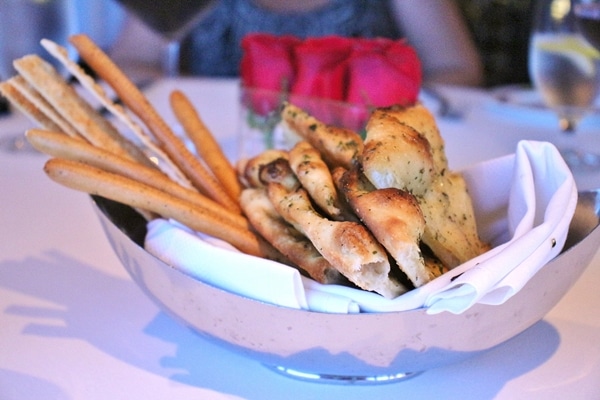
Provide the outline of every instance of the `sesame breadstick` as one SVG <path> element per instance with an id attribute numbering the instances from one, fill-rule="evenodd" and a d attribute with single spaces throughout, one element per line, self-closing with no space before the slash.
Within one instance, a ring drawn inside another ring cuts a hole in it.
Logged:
<path id="1" fill-rule="evenodd" d="M 182 186 L 173 181 L 160 171 L 123 158 L 84 142 L 72 139 L 60 133 L 36 129 L 32 129 L 26 132 L 26 137 L 30 144 L 39 151 L 54 157 L 84 163 L 111 173 L 117 174 L 161 190 L 165 193 L 189 202 L 232 224 L 248 230 L 250 226 L 244 217 L 228 210 L 219 204 L 196 191 Z"/>
<path id="2" fill-rule="evenodd" d="M 244 253 L 263 257 L 263 242 L 253 233 L 226 222 L 186 201 L 173 197 L 155 188 L 125 177 L 98 169 L 85 164 L 68 160 L 53 158 L 46 162 L 44 170 L 51 179 L 70 188 L 103 197 L 158 214 L 164 218 L 171 218 L 187 226 L 191 229 L 228 242 Z"/>
<path id="3" fill-rule="evenodd" d="M 238 202 L 230 197 L 220 183 L 189 150 L 185 145 L 175 134 L 146 97 L 112 60 L 105 52 L 101 49 L 87 36 L 83 34 L 70 36 L 70 43 L 75 47 L 79 54 L 98 75 L 111 86 L 121 99 L 124 104 L 146 124 L 161 147 L 180 168 L 198 189 L 216 201 L 235 212 L 242 213 Z"/>
<path id="4" fill-rule="evenodd" d="M 170 100 L 172 108 L 178 120 L 182 125 L 187 135 L 194 145 L 197 152 L 221 183 L 232 198 L 238 199 L 241 192 L 241 186 L 234 168 L 224 154 L 220 146 L 210 131 L 203 122 L 200 116 L 191 102 L 185 94 L 178 90 L 171 92 Z"/>

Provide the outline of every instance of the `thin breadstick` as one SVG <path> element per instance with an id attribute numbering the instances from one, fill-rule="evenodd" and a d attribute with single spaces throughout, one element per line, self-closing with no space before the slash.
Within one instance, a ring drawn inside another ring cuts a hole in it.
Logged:
<path id="1" fill-rule="evenodd" d="M 199 207 L 232 224 L 244 229 L 250 229 L 249 224 L 245 218 L 226 209 L 221 205 L 193 190 L 184 187 L 174 182 L 158 170 L 150 168 L 95 147 L 85 142 L 72 139 L 60 133 L 36 129 L 32 129 L 26 132 L 27 139 L 31 145 L 39 151 L 57 158 L 61 158 L 84 163 L 100 169 L 132 179 L 161 190 L 166 193 L 187 201 Z"/>
<path id="2" fill-rule="evenodd" d="M 113 88 L 124 104 L 146 124 L 161 147 L 181 169 L 195 186 L 214 200 L 235 212 L 241 213 L 241 209 L 237 200 L 230 197 L 219 182 L 189 150 L 183 142 L 175 134 L 146 97 L 115 63 L 111 60 L 109 56 L 86 35 L 78 34 L 70 37 L 69 41 L 75 47 L 79 54 L 98 75 Z"/>
<path id="3" fill-rule="evenodd" d="M 168 195 L 157 189 L 133 180 L 95 168 L 85 164 L 67 160 L 54 158 L 47 161 L 44 170 L 51 179 L 67 187 L 94 195 L 98 195 L 133 207 L 151 211 L 165 218 L 171 218 L 189 227 L 189 228 L 228 242 L 242 252 L 257 256 L 263 256 L 262 244 L 259 238 L 251 232 L 230 224 L 216 217 L 211 213 L 197 207 L 186 201 Z"/>
<path id="4" fill-rule="evenodd" d="M 123 139 L 116 129 L 84 100 L 77 93 L 60 75 L 53 66 L 33 53 L 18 59 L 13 62 L 14 67 L 59 113 L 75 127 L 80 135 L 96 146 L 104 148 L 117 154 L 143 162 L 151 163 L 137 147 Z"/>
<path id="5" fill-rule="evenodd" d="M 0 91 L 20 109 L 32 119 L 46 129 L 59 130 L 70 136 L 81 138 L 74 127 L 66 120 L 30 85 L 26 81 L 22 76 L 16 75 L 0 85 Z"/>
<path id="6" fill-rule="evenodd" d="M 171 93 L 170 99 L 172 110 L 183 127 L 188 137 L 194 145 L 200 157 L 207 165 L 221 183 L 232 198 L 238 199 L 241 193 L 241 186 L 235 170 L 223 152 L 221 147 L 215 138 L 202 120 L 196 109 L 186 95 L 181 90 L 176 90 Z"/>
<path id="7" fill-rule="evenodd" d="M 57 125 L 24 96 L 8 81 L 0 82 L 0 93 L 23 113 L 32 121 L 48 129 L 53 129 L 60 130 L 60 127 Z"/>
<path id="8" fill-rule="evenodd" d="M 106 93 L 103 87 L 96 82 L 93 77 L 89 75 L 75 62 L 69 59 L 67 49 L 47 39 L 42 39 L 41 43 L 44 48 L 68 70 L 90 94 L 92 94 L 96 100 L 128 128 L 152 156 L 157 158 L 157 163 L 159 168 L 174 180 L 184 186 L 191 187 L 191 184 L 185 176 L 173 162 L 151 139 L 140 125 L 134 121 L 121 105 L 114 102 L 110 98 Z"/>

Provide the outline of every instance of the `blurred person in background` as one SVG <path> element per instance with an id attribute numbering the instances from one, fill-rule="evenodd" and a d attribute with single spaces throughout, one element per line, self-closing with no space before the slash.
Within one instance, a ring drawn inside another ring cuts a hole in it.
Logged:
<path id="1" fill-rule="evenodd" d="M 240 44 L 243 37 L 249 33 L 259 32 L 284 35 L 293 35 L 301 38 L 334 35 L 350 37 L 383 37 L 395 39 L 406 38 L 409 44 L 414 47 L 421 59 L 425 83 L 439 83 L 469 85 L 481 85 L 484 81 L 483 66 L 473 40 L 455 0 L 219 0 L 185 40 L 182 49 L 182 74 L 205 76 L 237 76 L 242 55 Z M 158 70 L 160 63 L 159 46 L 154 45 L 159 38 L 134 17 L 130 17 L 110 54 L 116 62 L 125 65 L 152 65 Z"/>

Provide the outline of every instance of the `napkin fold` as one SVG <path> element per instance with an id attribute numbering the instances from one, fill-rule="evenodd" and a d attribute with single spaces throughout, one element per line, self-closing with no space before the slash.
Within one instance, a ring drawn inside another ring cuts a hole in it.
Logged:
<path id="1" fill-rule="evenodd" d="M 149 222 L 145 243 L 146 250 L 167 264 L 203 282 L 246 297 L 280 306 L 321 312 L 342 313 L 356 313 L 360 311 L 358 306 L 351 298 L 329 293 L 317 287 L 306 291 L 313 281 L 301 275 L 297 269 L 269 260 L 241 253 L 226 242 L 193 231 L 176 221 L 163 219 L 156 219 Z"/>
<path id="2" fill-rule="evenodd" d="M 441 312 L 462 313 L 475 304 L 502 304 L 520 290 L 534 274 L 562 250 L 577 201 L 577 189 L 571 172 L 555 147 L 548 142 L 520 141 L 514 154 L 478 164 L 462 171 L 472 198 L 481 238 L 493 244 L 491 250 L 457 267 L 427 284 L 391 300 L 374 293 L 337 285 L 324 285 L 302 276 L 296 269 L 279 263 L 240 253 L 226 243 L 196 233 L 176 222 L 162 219 L 149 222 L 144 248 L 162 261 L 201 281 L 250 298 L 281 306 L 330 313 L 380 312 L 401 311 L 425 307 L 432 314 Z"/>

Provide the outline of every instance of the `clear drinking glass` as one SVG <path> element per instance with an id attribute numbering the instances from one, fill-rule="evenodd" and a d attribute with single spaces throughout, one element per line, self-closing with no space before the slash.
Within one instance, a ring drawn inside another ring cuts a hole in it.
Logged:
<path id="1" fill-rule="evenodd" d="M 288 102 L 300 108 L 324 123 L 349 129 L 364 134 L 365 126 L 371 111 L 367 106 L 328 99 L 274 91 L 265 89 L 242 87 L 240 99 L 240 114 L 238 122 L 238 159 L 250 158 L 268 149 L 278 149 L 289 150 L 300 139 L 288 130 L 282 128 L 280 111 L 284 102 Z"/>
<path id="2" fill-rule="evenodd" d="M 585 149 L 575 146 L 573 136 L 579 122 L 590 110 L 599 92 L 600 82 L 600 52 L 590 45 L 579 32 L 574 12 L 578 2 L 571 0 L 540 0 L 537 5 L 535 18 L 530 40 L 529 53 L 529 72 L 534 85 L 541 95 L 544 102 L 557 114 L 561 131 L 565 133 L 563 142 L 557 145 L 566 161 L 573 169 L 600 167 L 600 155 L 591 153 Z"/>
<path id="3" fill-rule="evenodd" d="M 179 60 L 181 40 L 189 33 L 204 14 L 215 1 L 213 0 L 177 0 L 159 1 L 137 0 L 117 0 L 155 32 L 162 36 L 165 40 L 163 52 L 163 71 L 165 76 L 171 77 L 179 75 Z"/>

